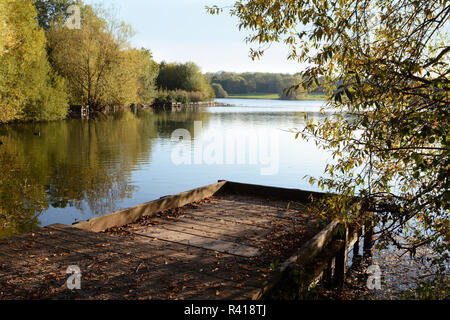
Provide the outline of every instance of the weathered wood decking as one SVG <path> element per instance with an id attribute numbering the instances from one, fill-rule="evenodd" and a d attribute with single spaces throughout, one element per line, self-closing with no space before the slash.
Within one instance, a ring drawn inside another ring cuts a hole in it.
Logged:
<path id="1" fill-rule="evenodd" d="M 302 191 L 244 185 L 224 182 L 162 199 L 84 222 L 74 226 L 53 225 L 39 230 L 33 233 L 0 240 L 0 299 L 237 299 L 259 299 L 280 274 L 270 269 L 277 262 L 284 268 L 290 263 L 315 256 L 330 240 L 336 224 L 332 224 L 322 231 L 317 228 L 317 221 L 305 211 L 308 193 Z M 68 266 L 77 265 L 81 271 L 81 290 L 69 290 L 66 285 Z M 288 199 L 292 201 L 287 209 Z"/>

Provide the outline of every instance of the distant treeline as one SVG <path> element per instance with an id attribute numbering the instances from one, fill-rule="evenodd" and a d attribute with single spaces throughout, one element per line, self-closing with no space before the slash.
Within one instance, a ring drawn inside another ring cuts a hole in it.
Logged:
<path id="1" fill-rule="evenodd" d="M 324 89 L 320 87 L 312 89 L 309 93 L 301 86 L 297 88 L 291 88 L 301 83 L 301 78 L 298 74 L 264 73 L 244 73 L 222 72 L 218 72 L 216 73 L 207 73 L 205 77 L 209 78 L 215 91 L 216 97 L 223 98 L 227 97 L 228 94 L 237 95 L 241 94 L 262 93 L 269 94 L 278 93 L 281 99 L 296 99 L 308 93 L 317 94 L 324 94 Z"/>
<path id="2" fill-rule="evenodd" d="M 209 81 L 201 72 L 200 68 L 195 63 L 189 62 L 183 64 L 179 63 L 167 63 L 163 61 L 160 66 L 159 74 L 156 80 L 156 84 L 159 90 L 156 99 L 156 104 L 178 102 L 185 103 L 212 100 L 215 96 L 214 91 Z"/>
<path id="3" fill-rule="evenodd" d="M 15 121 L 41 121 L 65 119 L 70 105 L 89 105 L 94 112 L 102 111 L 107 106 L 123 106 L 133 104 L 150 104 L 157 100 L 187 102 L 191 101 L 208 100 L 214 98 L 214 92 L 209 82 L 200 71 L 199 67 L 192 63 L 180 64 L 158 64 L 153 60 L 151 52 L 144 48 L 138 49 L 131 47 L 129 40 L 134 34 L 131 26 L 113 18 L 109 11 L 100 6 L 83 5 L 80 0 L 0 0 L 0 123 Z M 76 4 L 77 11 L 69 7 Z"/>

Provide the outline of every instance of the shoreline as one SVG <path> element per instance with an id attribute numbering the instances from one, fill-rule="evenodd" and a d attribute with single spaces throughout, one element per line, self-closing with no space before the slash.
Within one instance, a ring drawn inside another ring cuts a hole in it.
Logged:
<path id="1" fill-rule="evenodd" d="M 287 99 L 273 98 L 263 97 L 265 96 L 259 97 L 253 97 L 255 96 L 249 97 L 239 96 L 233 97 L 235 96 L 230 96 L 226 98 L 215 98 L 218 99 L 237 99 L 256 100 L 264 100 L 283 101 L 327 101 L 327 99 L 322 96 L 320 97 L 315 98 L 311 96 L 305 97 L 307 98 L 297 99 Z"/>

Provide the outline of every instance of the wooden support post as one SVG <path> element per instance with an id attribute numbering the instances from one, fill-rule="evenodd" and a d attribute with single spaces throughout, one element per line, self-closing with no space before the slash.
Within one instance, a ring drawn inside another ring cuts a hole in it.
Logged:
<path id="1" fill-rule="evenodd" d="M 340 239 L 344 242 L 342 246 L 338 252 L 335 258 L 334 282 L 335 287 L 342 287 L 344 283 L 345 279 L 346 268 L 347 262 L 347 254 L 348 250 L 347 246 L 348 242 L 348 236 L 349 230 L 346 228 L 343 236 L 340 236 Z"/>
<path id="2" fill-rule="evenodd" d="M 359 267 L 362 261 L 362 256 L 360 253 L 360 243 L 363 232 L 363 227 L 361 227 L 358 231 L 358 236 L 353 248 L 352 267 Z"/>

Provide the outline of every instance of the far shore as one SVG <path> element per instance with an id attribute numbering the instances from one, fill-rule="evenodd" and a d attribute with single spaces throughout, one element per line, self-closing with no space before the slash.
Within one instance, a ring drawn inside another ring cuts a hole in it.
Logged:
<path id="1" fill-rule="evenodd" d="M 279 95 L 275 93 L 270 94 L 262 93 L 251 93 L 249 94 L 229 94 L 227 98 L 228 99 L 256 99 L 275 100 L 296 101 L 317 100 L 326 100 L 326 95 L 320 94 L 308 94 L 294 100 L 282 99 L 280 99 Z"/>

